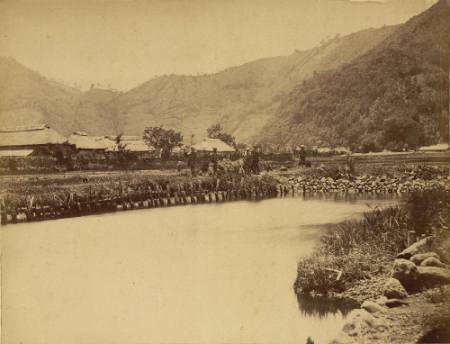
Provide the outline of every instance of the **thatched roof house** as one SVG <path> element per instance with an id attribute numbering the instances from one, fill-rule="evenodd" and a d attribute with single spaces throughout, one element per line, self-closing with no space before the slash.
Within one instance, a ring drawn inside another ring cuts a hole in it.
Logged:
<path id="1" fill-rule="evenodd" d="M 10 128 L 4 128 L 0 129 L 0 150 L 5 151 L 9 151 L 8 156 L 18 156 L 16 155 L 25 156 L 31 154 L 29 151 L 39 148 L 46 148 L 52 146 L 66 144 L 68 139 L 46 125 L 41 125 L 39 126 L 25 126 Z M 16 152 L 19 154 L 14 154 Z"/>
<path id="2" fill-rule="evenodd" d="M 212 152 L 215 147 L 218 151 L 216 152 L 224 153 L 228 153 L 235 152 L 235 149 L 221 140 L 219 139 L 218 139 L 207 138 L 202 141 L 192 146 L 196 150 L 200 152 Z"/>
<path id="3" fill-rule="evenodd" d="M 84 132 L 78 131 L 69 136 L 68 141 L 69 143 L 74 145 L 79 150 L 100 150 L 105 151 L 109 149 L 114 146 L 114 142 L 103 136 L 90 136 Z"/>
<path id="4" fill-rule="evenodd" d="M 155 151 L 155 148 L 151 147 L 150 147 L 145 143 L 143 139 L 138 136 L 127 136 L 123 135 L 125 136 L 121 136 L 120 141 L 122 145 L 124 145 L 125 149 L 131 152 L 140 153 L 146 153 Z M 117 146 L 116 141 L 117 137 L 115 136 L 108 136 L 106 137 L 114 143 L 114 145 L 108 150 L 113 151 L 117 150 Z"/>

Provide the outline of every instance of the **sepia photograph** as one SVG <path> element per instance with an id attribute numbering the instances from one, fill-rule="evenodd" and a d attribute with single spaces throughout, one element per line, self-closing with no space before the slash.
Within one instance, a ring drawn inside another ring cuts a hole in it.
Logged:
<path id="1" fill-rule="evenodd" d="M 5 344 L 399 344 L 450 343 L 450 301 L 449 0 L 0 0 L 0 343 Z"/>

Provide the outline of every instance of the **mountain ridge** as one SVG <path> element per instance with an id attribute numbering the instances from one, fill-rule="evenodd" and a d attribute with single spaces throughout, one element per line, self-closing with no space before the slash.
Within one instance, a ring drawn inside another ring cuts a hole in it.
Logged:
<path id="1" fill-rule="evenodd" d="M 93 96 L 92 90 L 85 92 L 49 80 L 18 63 L 25 71 L 18 72 L 13 79 L 13 87 L 0 86 L 0 118 L 2 122 L 22 124 L 27 123 L 45 122 L 66 135 L 76 130 L 81 130 L 97 135 L 124 132 L 137 135 L 142 133 L 144 126 L 161 125 L 181 130 L 187 139 L 193 134 L 199 139 L 206 134 L 206 128 L 219 121 L 225 128 L 241 140 L 247 140 L 254 135 L 273 114 L 281 100 L 297 83 L 312 76 L 315 70 L 323 70 L 336 68 L 371 48 L 395 31 L 398 26 L 389 26 L 377 29 L 368 29 L 342 37 L 335 37 L 318 47 L 303 51 L 297 51 L 287 56 L 268 57 L 225 69 L 216 73 L 197 76 L 169 75 L 153 78 L 125 92 L 116 92 L 109 90 L 97 92 L 97 97 Z M 8 82 L 9 69 L 18 68 L 1 68 L 5 58 L 0 58 L 0 77 Z"/>
<path id="2" fill-rule="evenodd" d="M 146 123 L 157 125 L 162 124 L 169 127 L 183 128 L 184 134 L 201 136 L 206 134 L 206 128 L 212 124 L 219 122 L 238 139 L 246 141 L 272 116 L 280 101 L 297 83 L 312 76 L 314 72 L 335 68 L 342 65 L 371 48 L 391 34 L 397 27 L 390 26 L 378 29 L 369 29 L 346 36 L 332 39 L 321 46 L 306 51 L 296 52 L 288 56 L 259 59 L 237 67 L 232 67 L 218 73 L 193 77 L 173 75 L 153 79 L 129 91 L 122 99 L 121 107 L 127 117 L 124 124 L 127 131 L 135 132 L 139 130 L 133 123 Z"/>
<path id="3" fill-rule="evenodd" d="M 290 55 L 263 58 L 214 73 L 194 76 L 186 75 L 165 75 L 153 78 L 125 92 L 95 88 L 84 92 L 52 81 L 11 60 L 0 58 L 0 76 L 4 82 L 0 85 L 0 120 L 4 123 L 31 124 L 36 122 L 47 123 L 65 135 L 81 130 L 93 135 L 119 134 L 141 135 L 146 126 L 163 126 L 181 131 L 186 141 L 203 139 L 209 126 L 219 123 L 240 142 L 290 146 L 301 144 L 338 146 L 343 145 L 369 150 L 398 149 L 406 144 L 413 146 L 448 140 L 448 60 L 443 59 L 441 49 L 448 46 L 448 9 L 446 1 L 442 0 L 424 12 L 412 18 L 404 24 L 360 31 L 342 37 L 338 35 L 309 50 L 295 51 Z"/>

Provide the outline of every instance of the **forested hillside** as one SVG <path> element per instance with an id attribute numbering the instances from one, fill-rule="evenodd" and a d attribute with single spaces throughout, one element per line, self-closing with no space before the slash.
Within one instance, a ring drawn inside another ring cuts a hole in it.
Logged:
<path id="1" fill-rule="evenodd" d="M 406 144 L 412 147 L 448 140 L 448 8 L 445 0 L 443 0 L 425 12 L 411 19 L 386 40 L 370 51 L 342 68 L 317 74 L 312 78 L 297 86 L 279 107 L 277 114 L 257 137 L 259 141 L 274 144 L 296 144 L 301 143 L 325 145 L 347 145 L 365 150 L 400 149 Z"/>

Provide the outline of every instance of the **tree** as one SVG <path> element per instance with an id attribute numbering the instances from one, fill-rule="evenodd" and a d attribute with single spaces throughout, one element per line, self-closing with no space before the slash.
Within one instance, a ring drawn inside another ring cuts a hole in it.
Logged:
<path id="1" fill-rule="evenodd" d="M 161 149 L 161 159 L 167 159 L 170 155 L 172 149 L 177 146 L 182 142 L 183 138 L 182 134 L 171 129 L 166 129 L 162 127 L 146 127 L 144 131 L 143 139 L 146 144 L 150 147 Z"/>
<path id="2" fill-rule="evenodd" d="M 213 125 L 207 129 L 207 137 L 215 139 L 219 139 L 231 146 L 235 147 L 236 149 L 236 144 L 235 137 L 230 134 L 226 133 L 220 123 Z"/>
<path id="3" fill-rule="evenodd" d="M 401 150 L 406 142 L 409 146 L 415 148 L 421 145 L 425 142 L 425 137 L 422 125 L 418 122 L 405 115 L 404 116 L 394 117 L 390 118 L 385 121 L 384 139 L 389 145 L 388 149 L 397 150 Z"/>
<path id="4" fill-rule="evenodd" d="M 120 133 L 120 134 L 116 136 L 115 141 L 118 160 L 121 167 L 125 168 L 130 165 L 129 164 L 130 161 L 135 159 L 136 157 L 127 147 L 126 143 L 123 142 L 123 133 Z"/>
<path id="5" fill-rule="evenodd" d="M 73 164 L 72 155 L 74 152 L 73 148 L 69 146 L 63 145 L 54 145 L 46 148 L 44 148 L 46 153 L 50 155 L 55 158 L 56 158 L 57 162 L 62 165 L 69 171 L 73 170 L 74 166 Z"/>
<path id="6" fill-rule="evenodd" d="M 126 151 L 126 144 L 124 144 L 122 139 L 123 135 L 123 133 L 121 133 L 116 136 L 115 140 L 117 151 L 120 152 Z"/>

